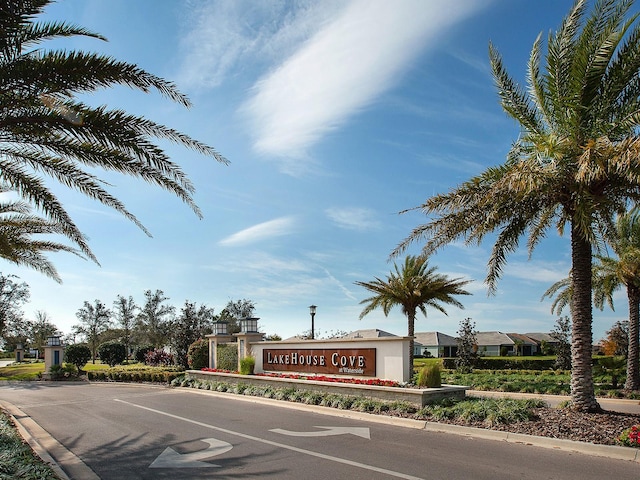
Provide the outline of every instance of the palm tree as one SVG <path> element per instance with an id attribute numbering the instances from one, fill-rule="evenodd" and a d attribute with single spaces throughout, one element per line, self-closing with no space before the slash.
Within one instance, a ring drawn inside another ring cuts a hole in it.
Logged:
<path id="1" fill-rule="evenodd" d="M 629 322 L 626 389 L 633 390 L 640 389 L 639 327 L 640 311 L 640 211 L 637 207 L 623 215 L 619 215 L 616 220 L 615 230 L 608 235 L 608 241 L 617 257 L 596 255 L 596 261 L 593 266 L 592 283 L 594 297 L 593 302 L 596 307 L 602 310 L 606 301 L 613 311 L 613 292 L 622 286 L 626 287 L 628 303 Z M 571 276 L 554 283 L 544 294 L 542 298 L 555 296 L 551 309 L 560 315 L 562 310 L 571 300 Z"/>
<path id="2" fill-rule="evenodd" d="M 460 238 L 468 244 L 480 243 L 488 234 L 498 232 L 488 263 L 487 282 L 490 294 L 494 293 L 508 254 L 516 250 L 525 234 L 530 255 L 551 227 L 562 235 L 568 225 L 571 240 L 572 390 L 572 405 L 579 411 L 596 411 L 600 409 L 595 397 L 591 362 L 592 348 L 592 249 L 598 247 L 605 230 L 612 228 L 614 214 L 624 212 L 627 202 L 640 198 L 640 179 L 637 168 L 640 139 L 636 133 L 640 120 L 640 30 L 633 17 L 627 18 L 632 0 L 602 0 L 595 3 L 591 13 L 587 11 L 587 0 L 577 0 L 557 32 L 549 35 L 544 68 L 541 68 L 542 40 L 540 35 L 534 43 L 528 64 L 528 89 L 523 89 L 508 75 L 499 54 L 492 44 L 489 49 L 491 66 L 503 108 L 508 115 L 518 122 L 521 132 L 511 148 L 504 164 L 491 168 L 450 191 L 430 198 L 420 207 L 431 220 L 413 230 L 392 254 L 398 255 L 412 242 L 424 241 L 424 253 L 429 254 Z"/>
<path id="3" fill-rule="evenodd" d="M 360 315 L 360 319 L 378 308 L 382 308 L 386 317 L 394 306 L 401 306 L 403 314 L 407 316 L 408 323 L 409 351 L 409 372 L 413 372 L 414 348 L 414 327 L 417 309 L 426 317 L 427 315 L 426 307 L 433 308 L 447 315 L 443 305 L 453 305 L 459 308 L 465 308 L 453 295 L 471 295 L 462 288 L 472 280 L 451 279 L 445 275 L 436 273 L 437 267 L 429 267 L 426 257 L 407 256 L 401 269 L 396 264 L 385 280 L 376 277 L 372 282 L 358 282 L 354 283 L 365 288 L 375 295 L 361 301 L 360 304 L 367 304 Z"/>
<path id="4" fill-rule="evenodd" d="M 61 280 L 53 264 L 46 258 L 45 253 L 64 251 L 81 256 L 77 250 L 66 245 L 44 238 L 35 239 L 34 236 L 62 234 L 63 229 L 61 225 L 32 214 L 30 206 L 23 201 L 5 201 L 0 203 L 0 257 L 17 265 L 32 268 L 52 278 L 60 284 Z"/>
<path id="5" fill-rule="evenodd" d="M 225 159 L 212 148 L 177 131 L 142 117 L 128 114 L 124 111 L 90 106 L 78 100 L 75 95 L 85 94 L 116 85 L 123 85 L 146 93 L 152 90 L 186 107 L 190 106 L 189 100 L 176 89 L 175 85 L 134 65 L 97 54 L 70 50 L 46 50 L 39 45 L 52 38 L 81 36 L 104 40 L 102 36 L 77 26 L 62 22 L 36 23 L 33 18 L 42 13 L 51 0 L 4 0 L 0 6 L 0 182 L 43 213 L 45 217 L 60 227 L 62 233 L 78 246 L 87 257 L 97 262 L 85 238 L 41 176 L 47 176 L 119 212 L 149 234 L 136 217 L 126 209 L 125 205 L 107 190 L 108 182 L 96 175 L 96 170 L 110 171 L 139 178 L 170 191 L 192 208 L 197 215 L 201 215 L 192 197 L 194 187 L 183 171 L 157 144 L 158 140 L 168 140 L 225 163 Z"/>
<path id="6" fill-rule="evenodd" d="M 636 208 L 617 218 L 615 236 L 609 241 L 617 258 L 602 256 L 597 256 L 598 262 L 595 267 L 596 275 L 602 279 L 602 286 L 607 296 L 611 298 L 614 290 L 624 285 L 627 293 L 629 316 L 629 323 L 627 361 L 627 375 L 625 383 L 625 389 L 632 390 L 640 390 L 640 361 L 639 340 L 640 306 L 640 211 Z"/>

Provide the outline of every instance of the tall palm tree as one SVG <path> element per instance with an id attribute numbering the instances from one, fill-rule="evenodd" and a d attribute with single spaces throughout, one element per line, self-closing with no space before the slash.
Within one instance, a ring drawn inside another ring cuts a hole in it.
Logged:
<path id="1" fill-rule="evenodd" d="M 592 348 L 592 249 L 598 248 L 604 231 L 611 228 L 615 214 L 624 212 L 628 201 L 640 198 L 640 177 L 637 172 L 640 140 L 636 132 L 640 122 L 640 31 L 635 16 L 627 17 L 633 0 L 600 0 L 588 11 L 588 0 L 577 0 L 557 31 L 548 36 L 545 66 L 541 66 L 542 40 L 540 35 L 534 43 L 528 64 L 528 89 L 523 89 L 507 73 L 497 50 L 490 44 L 489 54 L 493 74 L 504 111 L 518 123 L 521 131 L 509 152 L 505 163 L 491 168 L 450 191 L 430 198 L 420 207 L 431 220 L 413 230 L 393 253 L 398 255 L 411 243 L 424 240 L 424 253 L 429 254 L 460 238 L 469 244 L 480 243 L 489 233 L 498 232 L 489 261 L 486 280 L 490 293 L 494 293 L 508 254 L 516 250 L 525 234 L 530 255 L 551 227 L 562 235 L 568 226 L 571 240 L 571 265 L 572 365 L 571 390 L 573 407 L 581 411 L 596 411 L 600 409 L 595 397 L 591 360 Z"/>
<path id="2" fill-rule="evenodd" d="M 363 287 L 373 293 L 374 295 L 359 302 L 366 305 L 360 315 L 360 319 L 378 308 L 382 308 L 386 317 L 394 306 L 400 306 L 408 321 L 408 336 L 410 340 L 409 351 L 409 372 L 413 372 L 415 323 L 416 314 L 419 309 L 426 318 L 427 314 L 426 307 L 433 308 L 447 315 L 444 305 L 451 305 L 461 308 L 465 308 L 453 295 L 471 295 L 463 287 L 472 280 L 451 279 L 445 275 L 436 273 L 437 267 L 429 267 L 426 257 L 407 256 L 401 269 L 397 264 L 384 281 L 377 277 L 371 282 L 364 282 L 356 281 L 355 284 Z"/>
<path id="3" fill-rule="evenodd" d="M 1 201 L 0 206 L 0 257 L 19 266 L 25 266 L 36 270 L 50 277 L 60 283 L 61 280 L 54 266 L 45 255 L 47 253 L 65 251 L 81 256 L 77 250 L 67 245 L 51 240 L 49 236 L 63 233 L 63 229 L 60 224 L 48 220 L 32 214 L 30 206 L 23 201 Z"/>
<path id="4" fill-rule="evenodd" d="M 122 84 L 145 93 L 153 90 L 187 108 L 191 103 L 173 84 L 132 64 L 94 53 L 69 50 L 47 50 L 39 44 L 52 38 L 82 36 L 105 40 L 101 35 L 64 22 L 35 22 L 36 18 L 52 0 L 4 0 L 0 6 L 0 181 L 40 211 L 47 218 L 60 226 L 62 233 L 78 246 L 86 256 L 97 262 L 85 238 L 42 177 L 46 176 L 116 210 L 149 234 L 136 217 L 106 188 L 109 184 L 97 175 L 96 171 L 109 171 L 136 177 L 170 191 L 192 208 L 199 217 L 200 212 L 192 197 L 194 187 L 181 168 L 168 157 L 157 141 L 168 140 L 225 163 L 225 159 L 212 148 L 182 133 L 142 117 L 129 114 L 122 110 L 110 110 L 104 106 L 92 107 L 78 100 L 75 96 Z"/>

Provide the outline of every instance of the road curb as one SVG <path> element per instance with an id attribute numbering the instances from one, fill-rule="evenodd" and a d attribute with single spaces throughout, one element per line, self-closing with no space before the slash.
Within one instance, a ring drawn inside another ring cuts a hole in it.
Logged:
<path id="1" fill-rule="evenodd" d="M 265 404 L 340 417 L 373 422 L 440 433 L 447 433 L 476 438 L 514 443 L 614 459 L 631 461 L 640 463 L 640 449 L 629 447 L 594 444 L 569 440 L 544 437 L 471 427 L 424 421 L 398 417 L 336 409 L 331 407 L 301 404 L 268 398 L 245 396 L 231 393 L 194 389 L 190 387 L 174 387 L 177 389 L 203 395 L 216 396 L 249 402 Z"/>

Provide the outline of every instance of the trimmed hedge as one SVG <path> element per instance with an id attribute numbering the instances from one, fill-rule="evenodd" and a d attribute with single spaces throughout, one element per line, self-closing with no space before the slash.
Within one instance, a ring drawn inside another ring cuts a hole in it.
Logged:
<path id="1" fill-rule="evenodd" d="M 512 357 L 505 358 L 499 357 L 480 357 L 475 360 L 474 368 L 484 370 L 555 370 L 555 359 L 535 359 Z M 442 358 L 444 368 L 454 370 L 456 369 L 455 358 Z"/>
<path id="2" fill-rule="evenodd" d="M 177 371 L 158 371 L 146 370 L 142 371 L 128 370 L 107 370 L 103 371 L 91 371 L 87 372 L 87 376 L 88 380 L 101 381 L 134 382 L 170 383 L 176 378 L 183 374 L 183 372 Z"/>

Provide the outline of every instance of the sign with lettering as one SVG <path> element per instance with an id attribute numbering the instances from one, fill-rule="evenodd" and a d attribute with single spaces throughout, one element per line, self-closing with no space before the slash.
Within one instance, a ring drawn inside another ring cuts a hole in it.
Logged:
<path id="1" fill-rule="evenodd" d="M 365 348 L 363 349 L 263 349 L 263 371 L 276 371 L 361 376 L 376 376 L 376 348 Z"/>

